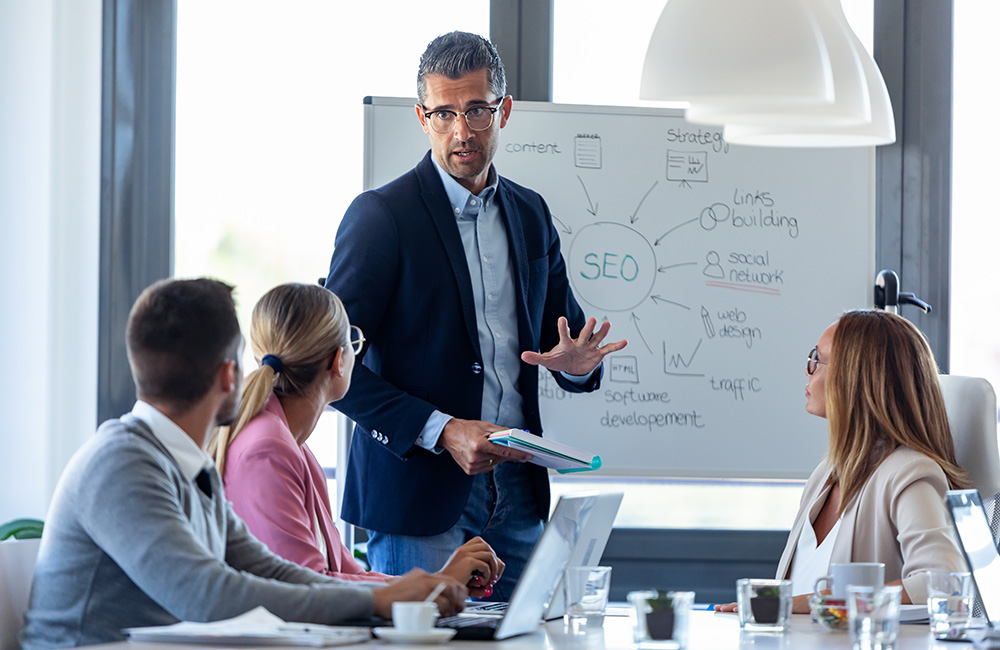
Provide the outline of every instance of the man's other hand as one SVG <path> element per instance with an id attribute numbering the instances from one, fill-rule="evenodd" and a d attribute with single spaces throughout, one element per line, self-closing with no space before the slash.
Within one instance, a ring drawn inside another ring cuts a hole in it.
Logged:
<path id="1" fill-rule="evenodd" d="M 469 475 L 490 471 L 498 464 L 505 461 L 528 461 L 533 457 L 529 454 L 490 442 L 487 437 L 492 433 L 506 429 L 487 422 L 452 418 L 445 426 L 439 439 L 441 446 L 448 451 L 459 466 Z"/>
<path id="2" fill-rule="evenodd" d="M 464 608 L 464 602 L 468 595 L 467 587 L 451 577 L 443 574 L 429 574 L 420 569 L 414 569 L 388 585 L 373 590 L 375 605 L 375 615 L 387 619 L 391 618 L 393 601 L 422 601 L 436 589 L 443 582 L 445 587 L 435 599 L 441 616 L 451 616 L 461 612 Z"/>

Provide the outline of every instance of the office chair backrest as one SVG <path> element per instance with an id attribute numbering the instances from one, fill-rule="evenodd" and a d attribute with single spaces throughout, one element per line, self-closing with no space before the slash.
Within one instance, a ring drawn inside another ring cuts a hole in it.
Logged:
<path id="1" fill-rule="evenodd" d="M 997 402 L 995 392 L 989 382 L 982 378 L 945 375 L 940 375 L 940 383 L 954 440 L 957 462 L 967 472 L 972 487 L 978 489 L 991 520 L 991 527 L 996 540 L 1000 527 L 1000 501 L 997 497 L 1000 492 L 1000 454 L 997 437 Z"/>
<path id="2" fill-rule="evenodd" d="M 26 539 L 0 541 L 0 650 L 20 650 L 18 635 L 23 625 L 24 614 L 27 610 L 30 590 L 33 578 L 35 564 L 41 539 Z"/>

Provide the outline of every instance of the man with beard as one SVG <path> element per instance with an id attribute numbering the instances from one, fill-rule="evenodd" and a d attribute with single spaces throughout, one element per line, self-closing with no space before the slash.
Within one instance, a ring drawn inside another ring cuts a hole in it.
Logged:
<path id="1" fill-rule="evenodd" d="M 350 206 L 339 229 L 326 286 L 342 298 L 352 323 L 364 330 L 370 347 L 354 369 L 351 389 L 336 406 L 357 423 L 345 479 L 343 519 L 369 530 L 368 557 L 374 569 L 386 573 L 439 566 L 457 545 L 480 535 L 507 565 L 492 597 L 508 599 L 549 512 L 549 488 L 545 469 L 524 463 L 530 456 L 487 441 L 491 432 L 514 427 L 541 434 L 538 400 L 538 364 L 550 370 L 563 390 L 575 392 L 593 391 L 600 385 L 602 357 L 625 346 L 625 341 L 601 345 L 611 325 L 586 318 L 572 294 L 551 215 L 541 196 L 498 175 L 492 161 L 512 108 L 499 55 L 488 39 L 455 31 L 431 41 L 420 60 L 416 114 L 432 149 L 412 170 L 383 187 L 360 195 Z"/>
<path id="2" fill-rule="evenodd" d="M 242 375 L 240 360 L 243 344 L 230 287 L 212 279 L 162 281 L 146 289 L 133 306 L 127 326 L 127 350 L 139 398 L 129 415 L 105 422 L 72 458 L 57 487 L 47 519 L 36 566 L 29 610 L 20 640 L 27 650 L 96 644 L 124 639 L 122 628 L 230 618 L 261 605 L 285 620 L 327 623 L 376 615 L 389 617 L 393 600 L 422 600 L 442 582 L 446 588 L 437 602 L 444 612 L 457 612 L 467 592 L 455 579 L 415 572 L 388 586 L 376 588 L 330 578 L 277 557 L 251 535 L 226 500 L 216 466 L 202 448 L 213 427 L 233 421 Z"/>

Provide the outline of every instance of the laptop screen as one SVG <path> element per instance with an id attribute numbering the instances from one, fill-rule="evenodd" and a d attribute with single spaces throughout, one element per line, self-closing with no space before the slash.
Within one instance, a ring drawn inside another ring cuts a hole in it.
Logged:
<path id="1" fill-rule="evenodd" d="M 951 513 L 959 542 L 967 561 L 982 602 L 987 619 L 994 622 L 1000 619 L 1000 559 L 978 491 L 974 490 L 953 490 L 946 493 L 946 501 Z"/>
<path id="2" fill-rule="evenodd" d="M 581 494 L 577 495 L 565 495 L 560 498 L 553 512 L 533 550 L 511 597 L 507 611 L 499 627 L 495 638 L 501 639 L 531 631 L 537 628 L 546 606 L 577 543 L 582 529 L 597 501 L 597 494 Z"/>

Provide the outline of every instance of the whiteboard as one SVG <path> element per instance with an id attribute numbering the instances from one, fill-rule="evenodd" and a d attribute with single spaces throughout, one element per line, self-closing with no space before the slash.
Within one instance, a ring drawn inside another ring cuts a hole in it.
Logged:
<path id="1" fill-rule="evenodd" d="M 600 475 L 802 479 L 809 474 L 828 447 L 826 422 L 804 412 L 805 359 L 824 329 L 846 309 L 871 306 L 874 271 L 874 149 L 781 149 L 729 146 L 719 129 L 686 123 L 681 111 L 515 102 L 494 161 L 500 175 L 540 192 L 552 211 L 574 293 L 587 315 L 612 322 L 610 340 L 629 339 L 627 348 L 606 359 L 602 388 L 586 395 L 563 392 L 546 371 L 540 373 L 539 390 L 545 436 L 598 453 L 605 463 Z M 414 167 L 430 146 L 416 119 L 413 99 L 365 98 L 365 188 L 378 187 Z"/>

